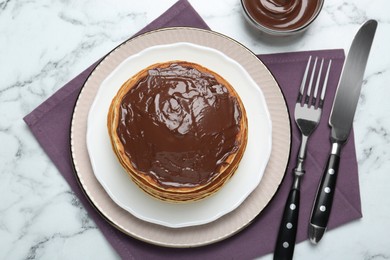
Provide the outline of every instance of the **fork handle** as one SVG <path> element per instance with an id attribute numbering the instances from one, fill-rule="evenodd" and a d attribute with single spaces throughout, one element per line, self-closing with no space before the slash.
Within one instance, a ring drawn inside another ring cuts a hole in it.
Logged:
<path id="1" fill-rule="evenodd" d="M 274 255 L 274 260 L 283 260 L 292 259 L 294 250 L 297 230 L 299 212 L 300 196 L 300 190 L 295 188 L 290 190 L 285 206 L 282 219 L 280 226 L 277 240 Z"/>
<path id="2" fill-rule="evenodd" d="M 338 172 L 340 158 L 339 154 L 330 154 L 329 158 L 318 189 L 315 201 L 313 207 L 310 221 L 309 230 L 309 238 L 312 243 L 317 244 L 321 239 L 326 230 L 333 202 L 334 192 L 335 194 L 336 183 Z"/>

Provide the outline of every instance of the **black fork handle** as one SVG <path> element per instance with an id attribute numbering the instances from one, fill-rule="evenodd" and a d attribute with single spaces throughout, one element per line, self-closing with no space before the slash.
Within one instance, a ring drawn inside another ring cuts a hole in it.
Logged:
<path id="1" fill-rule="evenodd" d="M 290 190 L 288 198 L 286 202 L 282 219 L 280 226 L 277 240 L 274 255 L 274 260 L 288 260 L 292 259 L 294 251 L 295 245 L 298 222 L 300 201 L 300 190 L 294 188 Z"/>

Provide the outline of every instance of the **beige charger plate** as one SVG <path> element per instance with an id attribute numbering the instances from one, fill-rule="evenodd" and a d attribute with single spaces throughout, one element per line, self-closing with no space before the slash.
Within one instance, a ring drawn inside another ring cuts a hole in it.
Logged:
<path id="1" fill-rule="evenodd" d="M 245 227 L 264 209 L 276 192 L 283 178 L 290 154 L 291 135 L 289 118 L 285 100 L 277 83 L 265 65 L 249 50 L 237 42 L 221 34 L 201 29 L 189 28 L 167 28 L 150 32 L 131 39 L 120 45 L 110 53 L 98 64 L 85 83 L 80 93 L 74 110 L 71 129 L 71 151 L 77 177 L 86 195 L 92 204 L 108 222 L 121 231 L 135 238 L 154 244 L 171 247 L 191 247 L 205 245 L 219 241 L 231 236 Z M 266 169 L 259 185 L 245 201 L 234 211 L 210 223 L 198 226 L 179 228 L 170 228 L 142 221 L 118 206 L 107 194 L 94 175 L 87 150 L 86 142 L 87 120 L 89 111 L 102 82 L 122 61 L 146 48 L 157 45 L 177 43 L 178 42 L 187 42 L 216 49 L 239 63 L 246 70 L 261 89 L 265 97 L 272 121 L 272 152 Z"/>

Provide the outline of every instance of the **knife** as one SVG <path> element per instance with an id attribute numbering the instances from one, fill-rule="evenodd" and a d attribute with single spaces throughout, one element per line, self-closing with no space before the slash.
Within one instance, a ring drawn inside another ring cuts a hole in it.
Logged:
<path id="1" fill-rule="evenodd" d="M 317 244 L 321 239 L 325 232 L 330 214 L 335 190 L 339 164 L 341 148 L 346 141 L 351 130 L 355 112 L 359 98 L 365 69 L 374 36 L 377 26 L 377 21 L 373 20 L 367 20 L 361 27 L 355 36 L 349 51 L 347 57 L 337 89 L 329 120 L 329 124 L 331 128 L 331 134 L 330 138 L 332 146 L 330 154 L 320 183 L 317 192 L 311 215 L 309 227 L 309 238 L 312 243 Z"/>

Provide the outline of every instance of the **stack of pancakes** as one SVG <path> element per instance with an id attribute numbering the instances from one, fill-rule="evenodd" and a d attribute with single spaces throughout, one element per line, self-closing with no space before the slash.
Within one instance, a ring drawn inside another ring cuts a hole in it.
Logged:
<path id="1" fill-rule="evenodd" d="M 229 180 L 236 170 L 245 150 L 247 139 L 247 120 L 245 110 L 242 102 L 232 86 L 224 79 L 216 73 L 198 64 L 182 61 L 171 61 L 152 65 L 139 72 L 124 83 L 113 100 L 109 109 L 107 125 L 113 149 L 119 161 L 134 182 L 144 191 L 154 197 L 165 201 L 176 202 L 185 202 L 199 200 L 215 193 Z"/>

